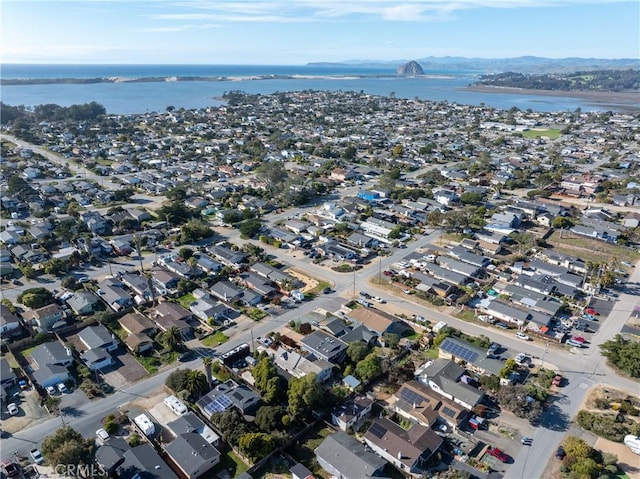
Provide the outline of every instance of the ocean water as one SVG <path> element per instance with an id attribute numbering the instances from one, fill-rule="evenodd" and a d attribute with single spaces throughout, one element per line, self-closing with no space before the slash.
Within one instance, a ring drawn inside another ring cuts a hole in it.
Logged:
<path id="1" fill-rule="evenodd" d="M 519 108 L 545 112 L 560 111 L 573 111 L 580 107 L 583 111 L 599 111 L 616 110 L 615 106 L 594 104 L 585 99 L 554 96 L 475 92 L 466 90 L 467 86 L 475 82 L 481 72 L 463 71 L 425 71 L 425 76 L 417 78 L 395 76 L 395 68 L 369 68 L 354 66 L 315 65 L 293 66 L 213 65 L 40 65 L 2 64 L 0 68 L 0 77 L 7 79 L 111 78 L 186 77 L 227 78 L 214 81 L 179 81 L 20 85 L 1 85 L 0 99 L 3 103 L 15 106 L 22 105 L 29 107 L 50 103 L 66 106 L 94 101 L 104 105 L 109 114 L 133 114 L 164 111 L 168 106 L 189 109 L 217 106 L 223 103 L 218 99 L 227 91 L 238 90 L 253 94 L 270 94 L 276 92 L 312 90 L 337 91 L 355 91 L 384 96 L 394 95 L 399 98 L 415 98 L 477 106 L 483 105 L 501 109 Z M 263 78 L 271 74 L 276 78 Z"/>

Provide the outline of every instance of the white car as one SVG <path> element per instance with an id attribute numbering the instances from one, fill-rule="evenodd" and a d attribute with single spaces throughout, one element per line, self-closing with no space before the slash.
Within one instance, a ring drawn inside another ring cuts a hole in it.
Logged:
<path id="1" fill-rule="evenodd" d="M 61 382 L 57 384 L 57 388 L 60 393 L 67 393 L 68 391 L 67 387 L 66 386 L 63 382 Z"/>
<path id="2" fill-rule="evenodd" d="M 529 362 L 530 360 L 529 356 L 523 353 L 519 353 L 516 357 L 515 360 L 517 364 L 523 364 Z"/>
<path id="3" fill-rule="evenodd" d="M 15 403 L 11 403 L 7 405 L 7 410 L 10 415 L 17 415 L 19 411 L 19 410 L 16 404 Z"/>
<path id="4" fill-rule="evenodd" d="M 44 459 L 40 451 L 36 448 L 37 449 L 31 449 L 30 454 L 35 464 L 39 465 L 43 463 Z"/>
<path id="5" fill-rule="evenodd" d="M 46 389 L 47 393 L 51 396 L 55 395 L 56 394 L 56 390 L 54 386 L 47 386 Z"/>
<path id="6" fill-rule="evenodd" d="M 373 296 L 372 299 L 377 302 L 380 303 L 385 303 L 385 300 L 377 296 Z"/>
<path id="7" fill-rule="evenodd" d="M 97 441 L 101 444 L 103 444 L 108 440 L 110 436 L 109 435 L 104 428 L 99 428 L 96 432 Z"/>
<path id="8" fill-rule="evenodd" d="M 530 337 L 526 334 L 521 332 L 517 332 L 516 335 L 516 337 L 523 340 L 528 341 L 530 340 Z"/>

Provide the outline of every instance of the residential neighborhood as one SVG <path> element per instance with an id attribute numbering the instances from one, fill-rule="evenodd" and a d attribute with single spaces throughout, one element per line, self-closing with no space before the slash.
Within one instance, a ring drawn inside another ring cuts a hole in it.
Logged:
<path id="1" fill-rule="evenodd" d="M 19 464 L 26 476 L 53 464 L 59 430 L 70 428 L 93 444 L 87 458 L 114 477 L 200 478 L 251 477 L 384 477 L 521 477 L 528 450 L 540 456 L 540 477 L 565 477 L 580 460 L 571 447 L 575 437 L 602 452 L 591 477 L 609 467 L 631 477 L 640 470 L 619 451 L 631 453 L 624 438 L 640 436 L 637 353 L 640 339 L 639 267 L 640 116 L 624 112 L 532 112 L 373 96 L 365 93 L 304 91 L 265 95 L 230 92 L 223 106 L 200 110 L 172 110 L 127 116 L 105 115 L 81 121 L 25 119 L 2 124 L 0 253 L 2 349 L 0 395 L 4 461 Z M 18 441 L 21 431 L 36 436 L 46 465 L 35 464 Z"/>

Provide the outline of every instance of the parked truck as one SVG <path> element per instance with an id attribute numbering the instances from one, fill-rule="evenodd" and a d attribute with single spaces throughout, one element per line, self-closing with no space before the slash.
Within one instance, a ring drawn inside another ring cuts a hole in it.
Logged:
<path id="1" fill-rule="evenodd" d="M 136 416 L 134 420 L 135 423 L 143 433 L 144 435 L 148 437 L 152 436 L 155 432 L 155 425 L 146 414 L 141 414 Z"/>

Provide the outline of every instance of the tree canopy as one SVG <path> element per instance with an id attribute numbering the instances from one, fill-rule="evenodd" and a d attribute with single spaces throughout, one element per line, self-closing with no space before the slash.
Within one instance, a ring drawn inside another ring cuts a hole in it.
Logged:
<path id="1" fill-rule="evenodd" d="M 17 301 L 22 304 L 28 307 L 37 309 L 53 303 L 55 300 L 52 292 L 45 288 L 41 287 L 31 288 L 24 291 L 18 296 Z"/>
<path id="2" fill-rule="evenodd" d="M 71 427 L 67 426 L 57 430 L 54 434 L 46 437 L 43 441 L 41 446 L 41 450 L 47 464 L 53 466 L 60 464 L 80 466 L 81 465 L 91 465 L 94 461 L 95 446 L 93 440 L 85 438 Z M 80 472 L 76 467 L 75 474 Z M 75 472 L 69 470 L 70 475 Z"/>
<path id="3" fill-rule="evenodd" d="M 640 343 L 624 339 L 621 335 L 617 334 L 613 339 L 600 344 L 600 348 L 603 356 L 607 357 L 610 364 L 617 368 L 634 377 L 640 377 Z"/>

